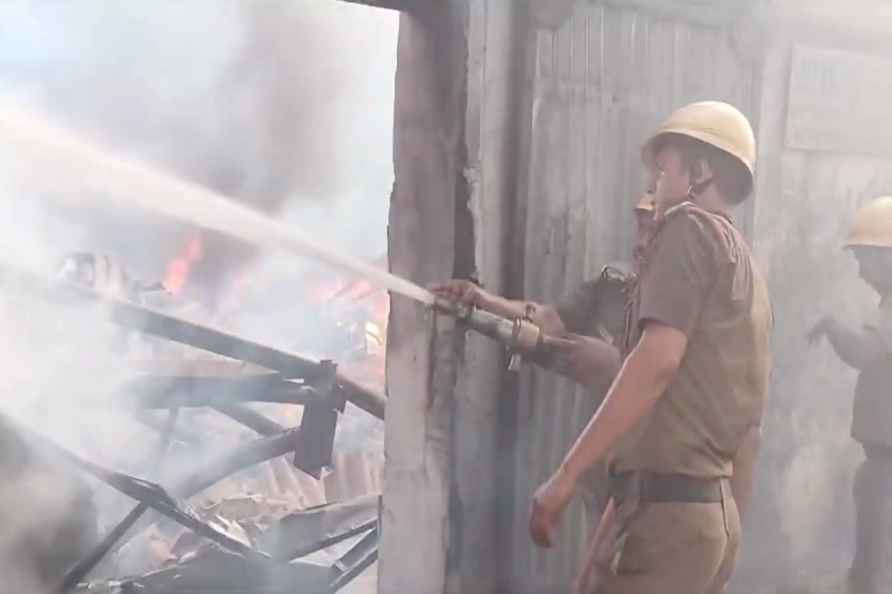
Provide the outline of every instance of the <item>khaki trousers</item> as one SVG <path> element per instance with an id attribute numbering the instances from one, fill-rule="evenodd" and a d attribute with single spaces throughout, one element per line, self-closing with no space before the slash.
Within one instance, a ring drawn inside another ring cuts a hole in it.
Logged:
<path id="1" fill-rule="evenodd" d="M 723 591 L 733 573 L 740 542 L 740 521 L 738 511 L 729 487 L 725 483 L 722 503 L 644 503 L 636 512 L 625 533 L 612 569 L 599 572 L 594 591 L 598 594 L 718 594 Z"/>

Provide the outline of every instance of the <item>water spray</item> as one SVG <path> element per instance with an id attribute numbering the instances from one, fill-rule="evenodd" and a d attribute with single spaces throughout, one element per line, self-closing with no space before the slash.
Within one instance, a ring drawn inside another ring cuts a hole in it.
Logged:
<path id="1" fill-rule="evenodd" d="M 24 183 L 22 190 L 39 189 L 78 203 L 100 200 L 117 205 L 124 202 L 147 211 L 201 227 L 218 231 L 250 243 L 312 257 L 353 277 L 358 277 L 427 305 L 433 305 L 434 296 L 414 283 L 315 243 L 295 226 L 271 218 L 237 203 L 232 199 L 196 183 L 187 181 L 138 161 L 113 155 L 94 144 L 81 139 L 24 109 L 0 103 L 0 145 L 7 148 L 4 160 L 13 179 Z"/>
<path id="2" fill-rule="evenodd" d="M 506 345 L 512 352 L 511 367 L 516 369 L 520 362 L 520 352 L 535 358 L 567 345 L 567 340 L 544 335 L 530 320 L 511 320 L 471 307 L 464 306 L 439 298 L 414 283 L 315 243 L 295 226 L 271 218 L 210 189 L 159 170 L 139 161 L 117 156 L 54 125 L 33 113 L 14 105 L 0 103 L 0 146 L 8 150 L 4 160 L 11 179 L 23 184 L 22 191 L 40 190 L 77 203 L 103 201 L 116 206 L 123 203 L 193 225 L 218 231 L 247 242 L 314 258 L 353 277 L 358 277 L 427 305 Z"/>

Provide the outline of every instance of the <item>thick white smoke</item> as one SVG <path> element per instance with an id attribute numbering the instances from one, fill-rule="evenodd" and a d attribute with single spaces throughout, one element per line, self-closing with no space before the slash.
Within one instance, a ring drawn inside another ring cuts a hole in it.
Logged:
<path id="1" fill-rule="evenodd" d="M 10 97 L 68 127 L 128 155 L 135 156 L 240 199 L 258 209 L 299 223 L 349 254 L 376 258 L 386 250 L 386 211 L 392 182 L 391 140 L 397 16 L 393 13 L 324 0 L 223 3 L 211 0 L 116 3 L 88 0 L 74 4 L 16 0 L 0 4 L 0 97 Z M 0 293 L 1 353 L 5 371 L 0 377 L 0 408 L 103 464 L 128 472 L 144 473 L 157 445 L 158 435 L 127 416 L 94 406 L 96 401 L 113 393 L 133 371 L 115 348 L 117 332 L 92 309 L 64 310 L 6 291 Z M 0 193 L 0 265 L 47 275 L 66 251 L 85 250 L 111 254 L 140 279 L 159 280 L 194 229 L 127 211 L 65 209 L 50 196 L 11 191 L 5 182 Z M 283 320 L 257 314 L 267 308 L 264 283 L 277 282 L 277 304 L 304 289 L 281 279 L 302 274 L 308 263 L 282 258 L 272 259 L 220 236 L 204 235 L 206 256 L 192 278 L 198 298 L 223 299 L 241 277 L 250 281 L 239 289 L 252 310 L 243 312 L 231 305 L 226 317 L 237 330 L 261 339 L 275 335 Z M 20 559 L 22 538 L 34 534 L 52 538 L 43 528 L 70 514 L 79 486 L 51 478 L 43 469 L 21 479 L 15 492 L 0 492 L 0 508 L 15 510 L 0 539 L 0 569 L 12 591 L 40 592 L 38 570 Z M 132 502 L 101 487 L 95 493 L 105 524 L 120 518 Z M 357 414 L 356 442 L 370 434 Z M 305 316 L 311 311 L 278 309 L 277 315 Z M 380 434 L 380 423 L 367 428 Z M 35 493 L 27 502 L 20 494 Z"/>

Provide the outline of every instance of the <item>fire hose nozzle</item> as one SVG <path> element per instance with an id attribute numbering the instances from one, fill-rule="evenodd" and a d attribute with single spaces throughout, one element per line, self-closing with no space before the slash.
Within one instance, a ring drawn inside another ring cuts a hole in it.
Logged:
<path id="1" fill-rule="evenodd" d="M 435 301 L 433 307 L 441 312 L 454 317 L 471 328 L 504 344 L 513 351 L 526 352 L 532 352 L 541 349 L 543 345 L 543 335 L 540 328 L 528 320 L 520 318 L 512 320 L 481 310 L 473 306 L 458 303 L 438 297 Z"/>
<path id="2" fill-rule="evenodd" d="M 508 348 L 510 355 L 508 369 L 512 371 L 518 371 L 524 357 L 528 357 L 533 362 L 548 368 L 552 365 L 552 356 L 556 353 L 572 347 L 575 343 L 571 338 L 546 335 L 538 326 L 528 319 L 520 318 L 510 320 L 465 304 L 458 303 L 438 297 L 432 307 L 439 312 L 452 316 L 465 325 L 503 344 Z"/>

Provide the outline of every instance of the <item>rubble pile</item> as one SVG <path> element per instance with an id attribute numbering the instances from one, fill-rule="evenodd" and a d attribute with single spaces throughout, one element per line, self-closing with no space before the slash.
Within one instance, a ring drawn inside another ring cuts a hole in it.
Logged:
<path id="1" fill-rule="evenodd" d="M 377 520 L 382 456 L 366 451 L 335 453 L 335 432 L 347 403 L 383 420 L 385 399 L 375 391 L 341 375 L 333 362 L 316 360 L 283 351 L 146 307 L 131 295 L 65 279 L 62 287 L 30 283 L 35 296 L 68 307 L 84 302 L 100 302 L 110 321 L 128 335 L 125 351 L 139 353 L 146 361 L 133 367 L 140 371 L 104 404 L 132 414 L 158 435 L 158 447 L 147 468 L 136 476 L 112 470 L 67 449 L 39 430 L 3 416 L 2 420 L 43 459 L 105 485 L 132 500 L 133 508 L 116 524 L 96 531 L 96 514 L 75 512 L 76 520 L 93 528 L 75 527 L 76 535 L 57 538 L 46 550 L 57 551 L 60 540 L 70 544 L 67 557 L 55 559 L 44 583 L 61 584 L 60 591 L 107 592 L 330 592 L 339 590 L 377 561 Z M 190 449 L 206 439 L 192 422 L 196 410 L 214 411 L 217 423 L 241 428 L 236 444 L 221 448 L 216 435 L 209 436 L 214 446 Z M 176 468 L 165 467 L 164 459 L 176 453 Z"/>

